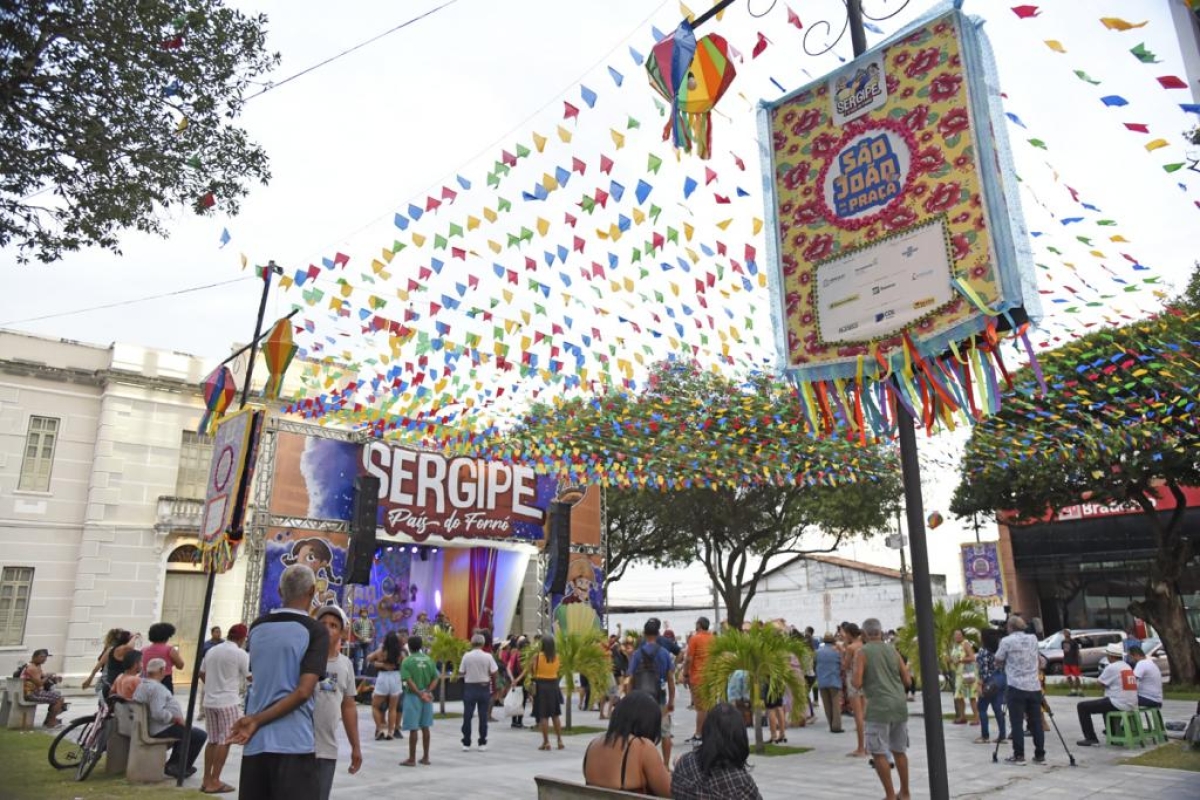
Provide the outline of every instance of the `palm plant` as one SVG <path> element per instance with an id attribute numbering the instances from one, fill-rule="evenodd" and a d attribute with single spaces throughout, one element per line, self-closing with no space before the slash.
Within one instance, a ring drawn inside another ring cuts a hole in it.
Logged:
<path id="1" fill-rule="evenodd" d="M 429 655 L 439 666 L 439 695 L 440 713 L 445 716 L 445 690 L 447 681 L 457 676 L 462 657 L 470 649 L 469 642 L 456 638 L 451 632 L 435 627 L 432 642 L 429 648 Z"/>
<path id="2" fill-rule="evenodd" d="M 755 732 L 755 753 L 765 753 L 760 716 L 765 709 L 764 687 L 770 695 L 780 695 L 789 690 L 793 697 L 803 697 L 806 690 L 804 679 L 794 672 L 791 666 L 793 656 L 803 661 L 808 649 L 803 642 L 771 627 L 755 621 L 746 632 L 731 629 L 716 636 L 709 649 L 709 655 L 701 675 L 700 692 L 709 704 L 728 701 L 727 685 L 734 673 L 740 669 L 746 672 Z"/>
<path id="3" fill-rule="evenodd" d="M 978 646 L 979 632 L 989 624 L 986 606 L 978 601 L 963 598 L 948 606 L 940 600 L 933 608 L 935 642 L 935 651 L 938 655 L 938 663 L 943 672 L 942 676 L 952 687 L 954 680 L 954 667 L 949 656 L 955 630 L 962 630 L 965 636 Z M 908 661 L 910 669 L 919 681 L 921 668 L 918 650 L 917 630 L 914 607 L 910 606 L 905 609 L 905 623 L 898 632 L 895 645 Z"/>
<path id="4" fill-rule="evenodd" d="M 605 639 L 603 632 L 594 627 L 569 632 L 560 627 L 556 634 L 556 657 L 559 663 L 559 675 L 566 680 L 565 729 L 572 729 L 572 709 L 575 690 L 575 679 L 577 675 L 585 676 L 595 691 L 603 691 L 611 671 L 611 662 L 602 645 Z M 526 677 L 525 685 L 527 689 L 532 681 L 532 663 L 534 656 L 541 652 L 540 640 L 522 653 L 522 662 Z"/>

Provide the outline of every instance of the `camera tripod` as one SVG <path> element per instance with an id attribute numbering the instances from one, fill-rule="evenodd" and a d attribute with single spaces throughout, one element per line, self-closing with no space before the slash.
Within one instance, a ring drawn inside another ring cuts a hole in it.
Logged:
<path id="1" fill-rule="evenodd" d="M 1070 766 L 1073 767 L 1077 766 L 1075 758 L 1069 749 L 1061 732 L 1057 724 L 1054 713 L 1044 695 L 1041 701 L 1041 708 L 1049 717 L 1052 725 L 1068 757 Z M 992 756 L 992 763 L 998 763 L 998 752 L 1002 739 L 998 737 Z M 1041 724 L 1040 720 L 1034 720 L 1030 719 L 1030 724 Z M 1010 730 L 1010 738 L 1012 733 Z"/>

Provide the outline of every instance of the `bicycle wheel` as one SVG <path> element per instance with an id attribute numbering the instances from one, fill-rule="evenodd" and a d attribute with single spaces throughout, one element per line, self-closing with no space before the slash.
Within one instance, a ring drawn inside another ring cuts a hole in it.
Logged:
<path id="1" fill-rule="evenodd" d="M 87 727 L 94 719 L 94 714 L 74 720 L 55 737 L 48 752 L 49 764 L 56 769 L 72 769 L 78 766 L 83 750 L 82 741 L 87 731 Z"/>
<path id="2" fill-rule="evenodd" d="M 85 746 L 82 757 L 78 765 L 76 780 L 81 781 L 86 779 L 94 769 L 100 758 L 105 752 L 111 723 L 111 719 L 103 721 L 95 731 L 94 737 L 89 745 Z"/>

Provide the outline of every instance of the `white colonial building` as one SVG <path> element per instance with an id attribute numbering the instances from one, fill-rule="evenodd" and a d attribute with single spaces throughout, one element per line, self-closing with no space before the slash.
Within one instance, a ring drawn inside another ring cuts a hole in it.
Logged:
<path id="1" fill-rule="evenodd" d="M 824 554 L 800 555 L 768 571 L 759 582 L 757 592 L 750 602 L 746 618 L 766 620 L 782 619 L 800 629 L 811 625 L 818 634 L 835 629 L 842 620 L 860 624 L 868 617 L 879 618 L 885 630 L 897 628 L 903 623 L 905 602 L 904 582 L 911 584 L 912 574 L 903 575 L 897 570 Z M 934 603 L 947 598 L 945 575 L 931 575 L 931 585 Z"/>
<path id="2" fill-rule="evenodd" d="M 215 365 L 192 356 L 121 344 L 103 347 L 0 330 L 0 558 L 0 666 L 8 672 L 39 647 L 51 651 L 50 668 L 74 679 L 88 672 L 110 627 L 125 627 L 142 633 L 156 619 L 172 622 L 188 662 L 195 649 L 205 580 L 191 561 L 211 452 L 208 439 L 195 433 L 204 408 L 198 386 Z M 224 627 L 241 619 L 242 581 L 233 573 L 218 580 L 211 620 Z"/>

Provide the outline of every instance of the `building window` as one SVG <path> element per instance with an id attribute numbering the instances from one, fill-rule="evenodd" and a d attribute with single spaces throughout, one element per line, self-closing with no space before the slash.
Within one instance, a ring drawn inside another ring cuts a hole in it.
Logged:
<path id="1" fill-rule="evenodd" d="M 18 646 L 23 644 L 28 609 L 34 573 L 34 567 L 4 567 L 0 575 L 0 646 Z"/>
<path id="2" fill-rule="evenodd" d="M 175 495 L 179 498 L 202 499 L 206 497 L 206 489 L 212 454 L 212 438 L 192 431 L 183 431 L 182 435 Z"/>
<path id="3" fill-rule="evenodd" d="M 18 488 L 25 491 L 45 492 L 49 491 L 51 472 L 60 420 L 56 418 L 31 416 L 25 444 L 24 455 Z"/>

